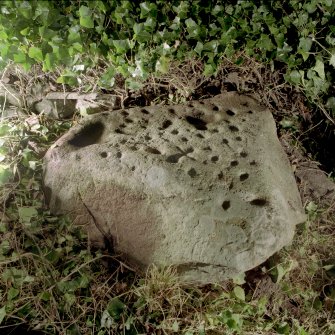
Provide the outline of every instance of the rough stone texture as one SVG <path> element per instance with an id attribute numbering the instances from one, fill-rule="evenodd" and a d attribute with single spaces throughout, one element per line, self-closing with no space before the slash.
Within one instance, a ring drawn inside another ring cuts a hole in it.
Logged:
<path id="1" fill-rule="evenodd" d="M 203 283 L 219 281 L 255 267 L 284 246 L 291 242 L 296 224 L 303 222 L 305 218 L 295 180 L 287 158 L 277 138 L 275 123 L 270 112 L 262 107 L 252 97 L 230 92 L 210 99 L 177 106 L 156 106 L 102 113 L 85 120 L 73 128 L 50 148 L 45 157 L 45 192 L 52 211 L 56 213 L 69 213 L 77 224 L 86 225 L 90 240 L 98 245 L 107 244 L 131 263 L 145 268 L 152 263 L 177 266 L 182 280 Z"/>

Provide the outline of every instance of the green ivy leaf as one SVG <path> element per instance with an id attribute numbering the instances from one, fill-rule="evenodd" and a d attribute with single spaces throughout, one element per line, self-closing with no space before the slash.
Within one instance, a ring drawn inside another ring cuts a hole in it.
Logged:
<path id="1" fill-rule="evenodd" d="M 30 47 L 28 53 L 29 57 L 33 58 L 34 59 L 37 61 L 38 61 L 42 62 L 43 60 L 43 54 L 41 49 L 36 47 Z"/>
<path id="2" fill-rule="evenodd" d="M 216 70 L 216 66 L 213 64 L 205 64 L 204 71 L 204 75 L 206 76 L 210 76 L 214 74 Z"/>
<path id="3" fill-rule="evenodd" d="M 80 25 L 86 28 L 94 28 L 94 22 L 92 18 L 92 13 L 91 9 L 86 6 L 81 6 L 79 10 L 80 21 Z"/>
<path id="4" fill-rule="evenodd" d="M 47 302 L 49 301 L 51 297 L 51 293 L 47 291 L 44 291 L 39 294 L 39 298 L 43 301 Z"/>
<path id="5" fill-rule="evenodd" d="M 140 3 L 141 12 L 140 14 L 140 18 L 145 18 L 149 16 L 156 17 L 157 15 L 157 6 L 155 3 L 149 2 L 145 1 L 147 2 L 144 2 Z"/>
<path id="6" fill-rule="evenodd" d="M 295 84 L 300 84 L 301 80 L 301 75 L 299 71 L 295 70 L 294 70 L 290 72 L 288 77 L 290 82 L 294 83 Z"/>
<path id="7" fill-rule="evenodd" d="M 143 86 L 143 84 L 130 78 L 129 78 L 127 79 L 126 80 L 126 86 L 127 88 L 135 91 L 141 89 Z"/>
<path id="8" fill-rule="evenodd" d="M 197 42 L 196 47 L 195 46 L 194 50 L 200 57 L 203 49 L 203 43 L 201 42 Z"/>
<path id="9" fill-rule="evenodd" d="M 327 107 L 331 109 L 335 112 L 335 97 L 331 97 L 329 98 L 328 99 L 326 105 Z"/>
<path id="10" fill-rule="evenodd" d="M 64 299 L 66 303 L 66 304 L 69 308 L 71 306 L 75 303 L 76 299 L 76 296 L 74 294 L 70 293 L 65 293 L 64 295 Z"/>
<path id="11" fill-rule="evenodd" d="M 23 17 L 27 19 L 31 19 L 32 17 L 32 7 L 29 1 L 22 1 L 19 6 L 18 9 L 18 13 L 20 13 Z"/>
<path id="12" fill-rule="evenodd" d="M 299 45 L 298 47 L 302 50 L 306 52 L 309 52 L 313 43 L 313 40 L 311 38 L 307 37 L 308 38 L 302 37 L 301 37 L 299 41 Z"/>
<path id="13" fill-rule="evenodd" d="M 130 48 L 129 40 L 127 39 L 123 40 L 113 40 L 113 44 L 115 47 L 118 53 L 123 53 L 127 52 Z"/>
<path id="14" fill-rule="evenodd" d="M 80 27 L 79 25 L 76 25 L 69 28 L 68 41 L 69 43 L 80 42 L 81 42 Z"/>
<path id="15" fill-rule="evenodd" d="M 145 29 L 145 27 L 143 23 L 136 23 L 133 25 L 133 29 L 135 33 L 134 37 L 138 42 L 142 43 L 146 42 L 150 40 L 152 35 L 148 32 Z"/>
<path id="16" fill-rule="evenodd" d="M 233 290 L 235 297 L 242 301 L 245 301 L 245 293 L 243 288 L 239 286 L 236 286 Z"/>
<path id="17" fill-rule="evenodd" d="M 177 6 L 173 6 L 173 9 L 177 14 L 180 19 L 186 19 L 188 17 L 188 13 L 190 4 L 186 1 L 181 1 L 179 5 Z"/>
<path id="18" fill-rule="evenodd" d="M 187 28 L 188 34 L 189 32 L 188 38 L 195 38 L 199 39 L 201 29 L 199 26 L 193 19 L 189 18 L 185 21 L 185 23 Z"/>
<path id="19" fill-rule="evenodd" d="M 335 53 L 333 54 L 332 54 L 330 58 L 329 63 L 331 65 L 335 68 Z"/>
<path id="20" fill-rule="evenodd" d="M 115 83 L 115 78 L 116 72 L 114 67 L 109 67 L 102 76 L 100 80 L 102 85 L 107 87 L 108 88 L 113 87 Z"/>
<path id="21" fill-rule="evenodd" d="M 20 34 L 24 36 L 30 35 L 29 34 L 31 30 L 30 27 L 28 27 L 20 31 Z"/>
<path id="22" fill-rule="evenodd" d="M 155 31 L 156 25 L 156 19 L 152 18 L 153 17 L 148 17 L 146 21 L 144 22 L 144 26 L 146 30 L 146 31 L 153 32 Z"/>
<path id="23" fill-rule="evenodd" d="M 203 45 L 203 49 L 204 51 L 217 53 L 217 49 L 219 45 L 219 42 L 217 40 L 213 40 L 208 42 Z"/>
<path id="24" fill-rule="evenodd" d="M 22 53 L 24 52 L 18 51 L 18 53 L 14 54 L 14 61 L 17 63 L 21 64 L 26 63 L 27 60 L 26 55 L 27 54 Z"/>
<path id="25" fill-rule="evenodd" d="M 8 36 L 6 32 L 4 30 L 0 30 L 0 39 L 3 40 L 7 40 Z M 0 29 L 2 28 L 1 26 Z"/>
<path id="26" fill-rule="evenodd" d="M 269 36 L 265 34 L 262 34 L 257 44 L 257 48 L 258 47 L 263 50 L 270 51 L 274 49 L 275 47 L 272 42 Z"/>
<path id="27" fill-rule="evenodd" d="M 58 83 L 67 84 L 71 86 L 73 86 L 77 84 L 78 82 L 78 76 L 75 72 L 69 71 L 67 71 L 59 77 L 57 78 L 56 82 Z"/>
<path id="28" fill-rule="evenodd" d="M 20 291 L 20 290 L 13 287 L 11 287 L 8 291 L 7 295 L 7 299 L 10 301 L 17 297 L 19 295 Z"/>
<path id="29" fill-rule="evenodd" d="M 319 58 L 318 60 L 317 58 L 316 63 L 313 69 L 318 73 L 320 78 L 324 80 L 325 78 L 324 64 Z"/>
<path id="30" fill-rule="evenodd" d="M 13 175 L 12 171 L 11 171 L 10 167 L 4 165 L 0 165 L 0 185 L 3 185 L 7 183 L 12 179 Z"/>
<path id="31" fill-rule="evenodd" d="M 6 315 L 6 306 L 2 306 L 4 307 L 0 308 L 0 325 L 1 325 Z"/>
<path id="32" fill-rule="evenodd" d="M 38 28 L 39 33 L 42 38 L 46 40 L 50 40 L 57 35 L 57 32 L 53 30 L 49 29 L 46 26 L 42 26 Z"/>
<path id="33" fill-rule="evenodd" d="M 35 207 L 19 207 L 18 210 L 19 217 L 21 222 L 25 224 L 29 224 L 30 223 L 32 218 L 37 216 L 38 214 L 38 213 Z"/>
<path id="34" fill-rule="evenodd" d="M 55 56 L 54 53 L 47 53 L 44 60 L 43 65 L 43 71 L 49 71 L 53 70 L 55 66 L 57 61 Z"/>
<path id="35" fill-rule="evenodd" d="M 116 298 L 112 299 L 108 306 L 107 305 L 107 310 L 110 315 L 114 320 L 118 320 L 125 309 L 126 306 L 125 305 L 120 299 Z"/>
<path id="36" fill-rule="evenodd" d="M 156 63 L 156 71 L 163 73 L 167 73 L 169 69 L 170 59 L 167 57 L 163 56 L 162 55 Z"/>

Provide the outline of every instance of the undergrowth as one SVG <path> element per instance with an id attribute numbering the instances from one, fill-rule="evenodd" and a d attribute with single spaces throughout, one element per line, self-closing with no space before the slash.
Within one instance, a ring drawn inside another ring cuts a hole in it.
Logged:
<path id="1" fill-rule="evenodd" d="M 332 116 L 335 111 L 334 70 L 335 64 L 335 2 L 331 0 L 320 0 L 304 1 L 292 0 L 284 2 L 278 0 L 270 1 L 176 1 L 122 1 L 112 0 L 104 1 L 70 0 L 48 1 L 20 1 L 8 0 L 1 1 L 0 26 L 0 64 L 4 67 L 11 60 L 29 70 L 33 64 L 41 64 L 46 72 L 55 71 L 61 66 L 57 82 L 77 86 L 84 83 L 88 91 L 92 89 L 91 85 L 85 81 L 85 75 L 97 66 L 104 66 L 105 70 L 99 78 L 99 86 L 107 90 L 113 88 L 120 73 L 125 79 L 127 89 L 138 89 L 151 74 L 168 73 L 171 62 L 197 58 L 203 59 L 205 65 L 203 71 L 206 76 L 216 74 L 223 57 L 230 58 L 242 50 L 248 56 L 270 65 L 274 70 L 283 71 L 288 82 L 300 88 L 310 100 L 317 104 L 329 121 L 334 123 Z M 245 57 L 239 57 L 236 62 L 242 65 L 245 61 Z"/>
<path id="2" fill-rule="evenodd" d="M 87 235 L 64 217 L 56 217 L 50 214 L 45 204 L 42 189 L 42 170 L 41 159 L 49 146 L 77 120 L 57 121 L 48 119 L 42 114 L 3 119 L 0 127 L 2 183 L 1 195 L 0 258 L 0 334 L 19 333 L 30 329 L 43 334 L 194 334 L 331 334 L 335 332 L 334 305 L 335 301 L 334 244 L 334 207 L 325 208 L 309 200 L 305 205 L 309 220 L 298 229 L 293 246 L 284 250 L 259 267 L 230 281 L 199 287 L 181 284 L 173 268 L 150 268 L 146 274 L 136 273 L 117 257 L 91 248 L 87 243 Z M 200 76 L 194 81 L 193 69 L 202 65 L 196 62 L 181 67 L 162 79 L 170 83 L 168 89 L 158 86 L 163 82 L 153 78 L 147 82 L 147 93 L 152 97 L 156 91 L 156 101 L 179 102 L 192 98 L 184 88 L 205 85 L 207 78 Z M 203 97 L 216 87 L 214 78 L 206 87 L 206 91 L 192 90 Z M 288 103 L 277 91 L 273 98 Z M 277 84 L 263 85 L 273 91 Z M 294 108 L 285 105 L 290 116 Z M 23 83 L 30 78 L 21 78 Z M 136 104 L 136 100 L 128 103 Z"/>

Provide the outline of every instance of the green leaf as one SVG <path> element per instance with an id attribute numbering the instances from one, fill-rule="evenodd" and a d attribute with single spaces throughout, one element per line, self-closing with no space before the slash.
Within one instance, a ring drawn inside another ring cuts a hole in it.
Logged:
<path id="1" fill-rule="evenodd" d="M 18 9 L 18 13 L 22 15 L 23 17 L 27 19 L 31 19 L 32 17 L 32 7 L 29 1 L 22 1 L 19 6 Z"/>
<path id="2" fill-rule="evenodd" d="M 10 244 L 8 240 L 4 240 L 1 242 L 0 249 L 0 253 L 3 255 L 7 255 L 11 249 L 11 248 Z"/>
<path id="3" fill-rule="evenodd" d="M 301 37 L 299 41 L 299 48 L 306 52 L 309 52 L 313 43 L 313 40 L 311 38 L 307 37 L 308 38 L 302 37 Z"/>
<path id="4" fill-rule="evenodd" d="M 195 53 L 196 52 L 200 57 L 203 49 L 203 43 L 198 41 L 196 47 L 194 49 Z"/>
<path id="5" fill-rule="evenodd" d="M 29 33 L 31 29 L 29 28 L 31 27 L 28 27 L 20 31 L 20 34 L 24 36 L 27 36 Z"/>
<path id="6" fill-rule="evenodd" d="M 118 53 L 123 53 L 127 52 L 130 48 L 129 40 L 127 39 L 123 40 L 113 40 L 113 44 L 115 47 Z"/>
<path id="7" fill-rule="evenodd" d="M 324 64 L 319 58 L 318 60 L 317 58 L 316 63 L 313 69 L 318 73 L 320 78 L 324 80 L 325 78 Z"/>
<path id="8" fill-rule="evenodd" d="M 187 28 L 192 28 L 190 29 L 198 27 L 197 23 L 191 18 L 189 18 L 185 20 L 185 23 Z"/>
<path id="9" fill-rule="evenodd" d="M 68 31 L 69 31 L 68 38 L 68 42 L 72 44 L 72 43 L 77 42 L 81 42 L 80 27 L 79 25 L 75 25 L 75 26 L 70 27 Z"/>
<path id="10" fill-rule="evenodd" d="M 217 40 L 213 40 L 208 42 L 203 45 L 203 50 L 205 51 L 217 53 L 217 50 L 219 43 Z"/>
<path id="11" fill-rule="evenodd" d="M 333 54 L 332 54 L 330 58 L 329 63 L 331 65 L 335 68 L 335 53 Z"/>
<path id="12" fill-rule="evenodd" d="M 286 119 L 284 119 L 280 121 L 279 124 L 285 129 L 295 128 L 294 127 L 294 121 L 292 120 Z"/>
<path id="13" fill-rule="evenodd" d="M 149 16 L 156 17 L 157 15 L 157 6 L 155 3 L 149 2 L 145 1 L 147 2 L 144 2 L 140 3 L 141 12 L 140 14 L 140 18 L 145 18 Z"/>
<path id="14" fill-rule="evenodd" d="M 278 334 L 283 334 L 288 335 L 292 333 L 291 330 L 291 329 L 288 323 L 286 322 L 281 322 L 283 323 L 279 324 L 276 330 L 277 330 Z"/>
<path id="15" fill-rule="evenodd" d="M 141 43 L 142 43 L 150 41 L 152 35 L 149 33 L 143 30 L 144 31 L 142 31 L 134 36 L 137 41 Z"/>
<path id="16" fill-rule="evenodd" d="M 11 129 L 11 127 L 10 126 L 6 124 L 1 124 L 0 122 L 0 136 L 4 136 L 8 134 Z"/>
<path id="17" fill-rule="evenodd" d="M 50 292 L 46 291 L 44 291 L 39 294 L 39 298 L 43 301 L 48 302 L 50 300 L 51 296 Z"/>
<path id="18" fill-rule="evenodd" d="M 185 21 L 185 23 L 187 28 L 187 32 L 190 34 L 186 37 L 190 38 L 194 38 L 199 39 L 200 37 L 201 32 L 201 28 L 193 19 L 189 18 Z"/>
<path id="19" fill-rule="evenodd" d="M 59 77 L 57 78 L 56 82 L 59 83 L 67 84 L 71 86 L 75 86 L 78 82 L 78 76 L 75 72 L 69 71 L 67 71 Z"/>
<path id="20" fill-rule="evenodd" d="M 173 326 L 172 324 L 172 329 L 174 332 L 178 332 L 179 330 L 179 325 L 178 321 L 174 321 Z"/>
<path id="21" fill-rule="evenodd" d="M 21 223 L 28 224 L 30 223 L 32 218 L 37 216 L 38 214 L 38 213 L 35 207 L 19 207 L 18 212 Z"/>
<path id="22" fill-rule="evenodd" d="M 309 58 L 310 54 L 309 52 L 305 52 L 304 50 L 299 50 L 299 52 L 302 56 L 304 61 L 305 61 Z"/>
<path id="23" fill-rule="evenodd" d="M 7 40 L 8 36 L 6 32 L 2 30 L 0 30 L 0 39 L 5 40 Z"/>
<path id="24" fill-rule="evenodd" d="M 246 283 L 245 278 L 245 273 L 243 272 L 239 274 L 233 278 L 233 280 L 234 284 L 238 285 L 242 285 Z"/>
<path id="25" fill-rule="evenodd" d="M 143 84 L 130 78 L 127 78 L 126 81 L 126 86 L 128 89 L 136 91 L 137 90 L 141 89 L 143 86 Z"/>
<path id="26" fill-rule="evenodd" d="M 55 264 L 59 261 L 61 254 L 58 250 L 51 250 L 45 257 L 47 260 L 53 264 Z"/>
<path id="27" fill-rule="evenodd" d="M 156 20 L 154 18 L 150 17 L 148 17 L 146 21 L 144 23 L 144 27 L 145 27 L 147 31 L 152 32 L 154 32 L 156 25 Z"/>
<path id="28" fill-rule="evenodd" d="M 86 28 L 94 28 L 94 22 L 92 18 L 92 13 L 91 9 L 87 7 L 82 5 L 79 10 L 80 21 L 80 25 Z"/>
<path id="29" fill-rule="evenodd" d="M 268 35 L 264 34 L 263 33 L 260 37 L 259 41 L 257 43 L 257 47 L 258 47 L 262 50 L 269 51 L 273 50 L 275 47 L 272 41 Z"/>
<path id="30" fill-rule="evenodd" d="M 179 5 L 177 6 L 173 6 L 173 9 L 180 19 L 186 19 L 188 17 L 188 13 L 190 4 L 186 1 L 181 1 Z"/>
<path id="31" fill-rule="evenodd" d="M 239 299 L 240 300 L 245 301 L 245 293 L 243 288 L 239 286 L 236 286 L 233 290 L 235 297 Z"/>
<path id="32" fill-rule="evenodd" d="M 65 293 L 64 295 L 64 299 L 66 303 L 68 306 L 72 306 L 75 302 L 76 300 L 76 296 L 73 294 L 69 293 Z"/>
<path id="33" fill-rule="evenodd" d="M 111 87 L 113 87 L 115 83 L 115 79 L 116 71 L 114 67 L 109 67 L 103 75 L 102 75 L 100 80 L 102 85 L 108 88 Z"/>
<path id="34" fill-rule="evenodd" d="M 27 61 L 26 54 L 22 53 L 24 52 L 18 51 L 18 53 L 14 54 L 14 62 L 21 64 L 26 62 Z"/>
<path id="35" fill-rule="evenodd" d="M 19 295 L 20 291 L 20 290 L 13 287 L 11 287 L 8 291 L 7 295 L 7 299 L 10 301 L 17 297 Z"/>
<path id="36" fill-rule="evenodd" d="M 33 282 L 35 278 L 27 274 L 26 270 L 14 268 L 7 268 L 2 274 L 2 279 L 9 282 L 10 283 L 12 283 L 17 287 L 21 286 L 23 283 L 27 282 Z"/>
<path id="37" fill-rule="evenodd" d="M 45 26 L 42 26 L 38 28 L 39 34 L 42 38 L 46 40 L 50 40 L 54 37 L 56 36 L 57 32 L 53 30 L 49 29 Z"/>
<path id="38" fill-rule="evenodd" d="M 301 80 L 301 75 L 299 71 L 295 70 L 294 70 L 290 72 L 288 77 L 290 82 L 294 83 L 295 84 L 300 84 Z"/>
<path id="39" fill-rule="evenodd" d="M 156 63 L 156 71 L 163 73 L 167 73 L 169 69 L 170 59 L 167 57 L 163 56 L 162 55 Z"/>
<path id="40" fill-rule="evenodd" d="M 41 61 L 42 63 L 43 59 L 43 54 L 41 49 L 36 47 L 30 47 L 28 53 L 29 57 L 30 57 L 36 60 L 37 61 Z"/>
<path id="41" fill-rule="evenodd" d="M 54 54 L 55 53 L 47 53 L 44 60 L 43 65 L 43 71 L 50 71 L 54 69 L 57 63 L 57 60 Z"/>
<path id="42" fill-rule="evenodd" d="M 204 71 L 204 75 L 206 76 L 210 76 L 214 74 L 216 70 L 216 66 L 213 64 L 205 64 Z"/>
<path id="43" fill-rule="evenodd" d="M 6 306 L 3 306 L 0 310 L 0 325 L 1 325 L 6 315 Z"/>
<path id="44" fill-rule="evenodd" d="M 118 320 L 125 309 L 125 305 L 121 300 L 117 298 L 113 298 L 109 304 L 108 305 L 107 310 L 110 315 L 114 320 Z"/>
<path id="45" fill-rule="evenodd" d="M 331 97 L 329 98 L 328 99 L 326 105 L 327 107 L 331 109 L 335 112 L 335 97 Z"/>
<path id="46" fill-rule="evenodd" d="M 9 182 L 13 176 L 12 170 L 11 170 L 9 166 L 1 165 L 0 166 L 0 185 L 3 185 Z"/>

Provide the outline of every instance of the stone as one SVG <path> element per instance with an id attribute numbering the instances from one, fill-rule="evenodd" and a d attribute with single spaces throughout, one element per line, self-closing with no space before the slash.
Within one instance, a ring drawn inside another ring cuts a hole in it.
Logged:
<path id="1" fill-rule="evenodd" d="M 50 92 L 43 98 L 32 103 L 32 110 L 38 114 L 44 113 L 48 117 L 54 119 L 64 119 L 71 118 L 78 111 L 83 117 L 92 114 L 104 111 L 107 109 L 110 110 L 120 108 L 120 99 L 113 95 L 107 94 L 90 93 L 86 94 L 80 94 L 73 92 Z"/>
<path id="2" fill-rule="evenodd" d="M 271 113 L 257 102 L 253 97 L 230 92 L 203 101 L 193 101 L 185 105 L 140 107 L 97 114 L 81 121 L 55 143 L 48 151 L 44 160 L 44 185 L 46 198 L 52 212 L 56 214 L 69 214 L 76 224 L 85 226 L 91 243 L 102 247 L 106 246 L 122 256 L 129 263 L 145 270 L 150 264 L 175 266 L 182 281 L 202 284 L 221 281 L 257 266 L 283 247 L 291 243 L 296 225 L 304 221 L 305 217 L 292 169 L 277 137 L 275 123 Z"/>

